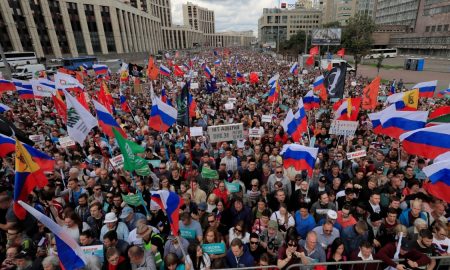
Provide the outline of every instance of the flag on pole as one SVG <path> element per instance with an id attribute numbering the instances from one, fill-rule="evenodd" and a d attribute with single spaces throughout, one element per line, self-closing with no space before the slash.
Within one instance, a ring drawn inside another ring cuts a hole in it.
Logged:
<path id="1" fill-rule="evenodd" d="M 381 78 L 382 77 L 376 76 L 378 77 L 374 78 L 372 82 L 363 89 L 362 108 L 362 109 L 367 110 L 374 110 L 378 104 L 378 95 Z"/>
<path id="2" fill-rule="evenodd" d="M 114 135 L 112 131 L 114 129 L 115 129 L 120 132 L 123 137 L 127 139 L 127 136 L 125 132 L 119 125 L 114 118 L 102 104 L 97 101 L 93 100 L 92 101 L 93 103 L 95 108 L 99 125 L 102 129 L 104 133 L 108 135 L 109 137 L 113 137 Z"/>
<path id="3" fill-rule="evenodd" d="M 171 191 L 163 190 L 156 191 L 151 191 L 151 200 L 157 203 L 161 208 L 165 210 L 174 236 L 178 236 L 179 230 L 179 209 L 184 203 L 183 199 L 176 193 Z"/>
<path id="4" fill-rule="evenodd" d="M 123 169 L 127 171 L 135 171 L 142 168 L 144 166 L 148 167 L 148 163 L 146 161 L 145 164 L 141 163 L 142 158 L 136 155 L 136 154 L 145 152 L 145 148 L 133 142 L 122 137 L 122 135 L 115 129 L 113 129 L 114 136 L 118 144 L 124 160 L 124 165 Z"/>

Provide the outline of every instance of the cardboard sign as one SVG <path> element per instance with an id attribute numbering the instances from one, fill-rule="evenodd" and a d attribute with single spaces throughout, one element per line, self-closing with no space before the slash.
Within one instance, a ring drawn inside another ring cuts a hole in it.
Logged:
<path id="1" fill-rule="evenodd" d="M 89 255 L 95 256 L 99 258 L 100 262 L 103 262 L 104 260 L 104 254 L 103 245 L 93 245 L 91 246 L 80 246 L 84 254 Z"/>
<path id="2" fill-rule="evenodd" d="M 224 104 L 225 110 L 232 110 L 234 108 L 234 104 L 232 103 L 226 103 Z"/>
<path id="3" fill-rule="evenodd" d="M 37 144 L 40 144 L 45 142 L 45 138 L 44 135 L 40 135 L 41 134 L 37 135 L 31 135 L 30 134 L 29 139 Z"/>
<path id="4" fill-rule="evenodd" d="M 251 128 L 253 129 L 249 129 L 249 137 L 254 138 L 259 138 L 261 137 L 260 130 L 259 128 Z"/>
<path id="5" fill-rule="evenodd" d="M 59 142 L 61 147 L 63 148 L 67 148 L 68 147 L 73 146 L 75 145 L 75 141 L 73 140 L 68 136 L 67 137 L 59 138 Z"/>
<path id="6" fill-rule="evenodd" d="M 261 121 L 264 123 L 264 122 L 271 123 L 272 119 L 272 116 L 270 115 L 262 115 Z"/>
<path id="7" fill-rule="evenodd" d="M 347 159 L 351 160 L 352 159 L 361 158 L 359 157 L 364 157 L 368 154 L 366 154 L 366 150 L 358 150 L 360 151 L 350 152 L 352 153 L 347 153 Z"/>
<path id="8" fill-rule="evenodd" d="M 333 120 L 331 124 L 329 134 L 341 135 L 346 136 L 353 136 L 358 126 L 358 122 L 356 121 Z"/>
<path id="9" fill-rule="evenodd" d="M 206 110 L 207 114 L 212 115 L 210 116 L 215 116 L 215 110 L 213 109 L 207 108 Z"/>
<path id="10" fill-rule="evenodd" d="M 225 243 L 222 242 L 220 243 L 202 244 L 202 246 L 203 252 L 204 252 L 208 254 L 224 254 L 225 252 Z"/>
<path id="11" fill-rule="evenodd" d="M 203 131 L 202 127 L 190 127 L 190 135 L 195 137 L 196 136 L 203 136 Z"/>
<path id="12" fill-rule="evenodd" d="M 198 89 L 199 88 L 199 84 L 197 83 L 191 83 L 190 86 L 191 89 Z"/>
<path id="13" fill-rule="evenodd" d="M 111 159 L 110 160 L 111 163 L 113 167 L 117 168 L 115 169 L 119 169 L 123 168 L 124 164 L 124 162 L 123 155 L 121 154 L 116 156 Z"/>
<path id="14" fill-rule="evenodd" d="M 227 189 L 230 193 L 234 193 L 239 192 L 240 188 L 240 184 L 238 183 L 231 183 L 225 182 L 226 187 Z"/>
<path id="15" fill-rule="evenodd" d="M 210 138 L 210 142 L 212 143 L 216 142 L 231 141 L 239 140 L 244 138 L 243 133 L 243 125 L 244 124 L 241 123 L 237 124 L 224 125 L 214 126 L 209 126 L 208 129 L 208 134 Z"/>

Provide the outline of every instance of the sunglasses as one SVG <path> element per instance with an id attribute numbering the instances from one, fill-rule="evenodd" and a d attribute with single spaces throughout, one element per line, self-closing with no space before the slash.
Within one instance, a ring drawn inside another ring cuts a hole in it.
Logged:
<path id="1" fill-rule="evenodd" d="M 233 229 L 236 231 L 242 233 L 242 230 L 235 228 Z"/>
<path id="2" fill-rule="evenodd" d="M 259 242 L 255 242 L 251 241 L 250 242 L 251 245 L 255 245 L 259 244 Z"/>
<path id="3" fill-rule="evenodd" d="M 259 186 L 257 185 L 251 184 L 253 185 L 250 186 L 255 187 Z"/>
<path id="4" fill-rule="evenodd" d="M 112 199 L 114 197 L 110 196 L 105 197 L 108 199 Z"/>
<path id="5" fill-rule="evenodd" d="M 289 248 L 290 247 L 295 247 L 299 245 L 296 243 L 288 243 Z"/>
<path id="6" fill-rule="evenodd" d="M 282 174 L 284 172 L 280 171 L 277 171 L 276 174 Z"/>
<path id="7" fill-rule="evenodd" d="M 214 220 L 208 220 L 208 223 L 214 223 L 216 221 Z"/>

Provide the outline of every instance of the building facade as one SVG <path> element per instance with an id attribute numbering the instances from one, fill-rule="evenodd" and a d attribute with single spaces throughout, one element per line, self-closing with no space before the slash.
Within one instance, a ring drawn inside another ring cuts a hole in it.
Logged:
<path id="1" fill-rule="evenodd" d="M 399 49 L 403 53 L 411 54 L 430 55 L 450 57 L 450 0 L 420 0 L 419 6 L 417 11 L 418 15 L 414 25 L 414 32 L 396 34 L 392 34 L 390 40 L 390 45 Z"/>
<path id="2" fill-rule="evenodd" d="M 375 20 L 376 8 L 377 4 L 377 0 L 358 0 L 357 4 L 357 8 L 356 12 L 359 14 L 368 16 Z"/>
<path id="3" fill-rule="evenodd" d="M 319 2 L 323 15 L 323 24 L 334 22 L 339 22 L 343 26 L 347 25 L 349 19 L 354 16 L 357 12 L 358 4 L 357 0 L 324 0 Z M 366 1 L 364 0 L 358 0 L 360 1 Z M 377 1 L 373 0 L 371 1 Z"/>
<path id="4" fill-rule="evenodd" d="M 377 0 L 375 19 L 375 23 L 379 25 L 401 25 L 408 26 L 411 31 L 414 30 L 416 19 L 417 19 L 419 3 L 422 0 Z"/>
<path id="5" fill-rule="evenodd" d="M 8 1 L 0 1 L 0 27 L 1 43 L 5 51 L 34 51 L 38 57 L 54 57 L 105 54 L 119 54 L 141 52 L 149 52 L 154 53 L 163 48 L 163 43 L 160 19 L 125 2 L 106 0 L 10 0 Z M 148 3 L 147 1 L 137 0 L 136 4 Z M 140 5 L 141 9 L 149 7 Z"/>
<path id="6" fill-rule="evenodd" d="M 187 4 L 183 4 L 183 22 L 185 26 L 191 26 L 194 30 L 202 32 L 206 34 L 211 34 L 215 33 L 215 22 L 214 11 L 209 10 L 201 7 L 190 2 L 185 3 Z"/>
<path id="7" fill-rule="evenodd" d="M 262 44 L 271 43 L 279 44 L 281 42 L 289 39 L 299 31 L 307 31 L 318 28 L 322 25 L 322 11 L 318 9 L 309 9 L 297 8 L 289 10 L 288 9 L 270 8 L 263 8 L 263 14 L 258 21 L 258 39 Z"/>

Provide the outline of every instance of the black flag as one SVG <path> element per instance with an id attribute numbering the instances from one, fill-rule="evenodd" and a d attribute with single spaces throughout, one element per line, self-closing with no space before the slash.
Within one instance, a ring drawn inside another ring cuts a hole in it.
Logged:
<path id="1" fill-rule="evenodd" d="M 34 142 L 29 139 L 27 135 L 23 131 L 19 129 L 11 122 L 6 118 L 0 116 L 0 133 L 7 136 L 11 136 L 15 135 L 19 141 L 30 145 L 34 145 Z"/>
<path id="2" fill-rule="evenodd" d="M 346 63 L 344 62 L 339 65 L 334 67 L 325 75 L 324 79 L 324 83 L 328 93 L 329 98 L 343 98 L 344 92 L 345 83 L 346 75 Z"/>
<path id="3" fill-rule="evenodd" d="M 177 119 L 177 123 L 182 126 L 189 126 L 189 106 L 188 102 L 189 92 L 190 83 L 191 82 L 187 81 L 181 90 L 181 92 L 178 96 L 176 101 L 177 105 L 178 115 Z"/>

